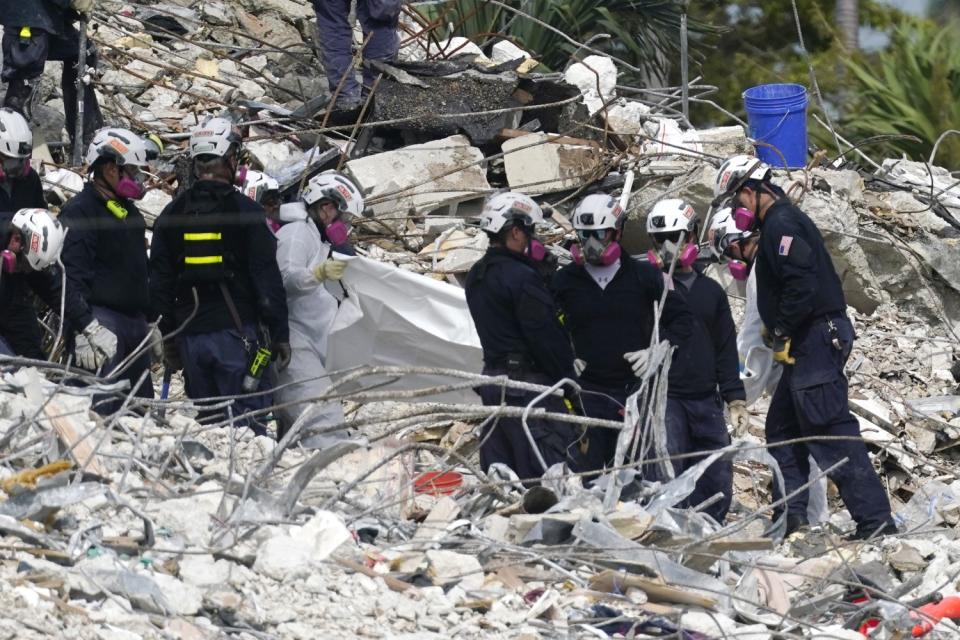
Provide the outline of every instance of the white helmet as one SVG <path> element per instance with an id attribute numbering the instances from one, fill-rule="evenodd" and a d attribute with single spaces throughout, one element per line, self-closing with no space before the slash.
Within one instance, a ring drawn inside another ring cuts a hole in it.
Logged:
<path id="1" fill-rule="evenodd" d="M 664 199 L 655 204 L 647 216 L 646 229 L 649 235 L 678 232 L 676 231 L 688 232 L 693 230 L 696 224 L 696 213 L 692 206 L 681 199 Z"/>
<path id="2" fill-rule="evenodd" d="M 301 199 L 308 208 L 321 200 L 330 200 L 334 202 L 340 212 L 359 217 L 363 215 L 364 207 L 364 198 L 354 183 L 343 175 L 333 170 L 327 170 L 310 179 L 307 186 L 301 194 Z"/>
<path id="3" fill-rule="evenodd" d="M 544 218 L 541 208 L 533 199 L 524 194 L 516 192 L 502 192 L 489 197 L 484 203 L 481 213 L 480 228 L 485 231 L 492 233 L 498 233 L 510 222 L 515 221 L 527 227 L 543 222 Z"/>
<path id="4" fill-rule="evenodd" d="M 32 153 L 33 136 L 28 123 L 22 115 L 8 108 L 1 108 L 0 113 L 0 154 L 13 158 L 29 158 Z"/>
<path id="5" fill-rule="evenodd" d="M 88 148 L 85 161 L 87 165 L 92 166 L 99 158 L 107 158 L 122 166 L 131 165 L 141 167 L 148 166 L 146 146 L 142 138 L 129 130 L 120 128 L 109 127 L 98 130 Z"/>
<path id="6" fill-rule="evenodd" d="M 729 158 L 723 163 L 718 171 L 714 187 L 714 196 L 718 197 L 737 188 L 747 180 L 765 180 L 770 176 L 771 167 L 756 157 L 740 154 Z"/>
<path id="7" fill-rule="evenodd" d="M 208 117 L 192 129 L 189 142 L 190 157 L 195 158 L 202 155 L 210 155 L 220 157 L 226 156 L 235 145 L 239 147 L 242 141 L 242 135 L 239 129 L 231 120 L 221 117 Z"/>
<path id="8" fill-rule="evenodd" d="M 38 271 L 45 269 L 56 262 L 64 244 L 65 232 L 59 221 L 54 218 L 47 210 L 38 208 L 20 209 L 12 218 L 12 226 L 19 230 L 22 240 L 23 253 L 32 269 Z"/>
<path id="9" fill-rule="evenodd" d="M 237 188 L 245 195 L 256 202 L 262 203 L 262 199 L 268 192 L 275 191 L 279 191 L 279 184 L 275 179 L 265 173 L 249 169 L 246 173 L 244 182 L 242 186 Z"/>
<path id="10" fill-rule="evenodd" d="M 716 257 L 722 260 L 726 257 L 726 249 L 733 243 L 750 237 L 752 233 L 748 231 L 741 231 L 736 225 L 731 207 L 727 207 L 718 211 L 712 218 L 708 232 L 708 239 L 711 250 Z"/>
<path id="11" fill-rule="evenodd" d="M 598 193 L 586 196 L 573 211 L 572 224 L 575 230 L 590 230 L 617 229 L 621 228 L 624 222 L 623 210 L 619 204 L 619 200 L 612 196 Z"/>

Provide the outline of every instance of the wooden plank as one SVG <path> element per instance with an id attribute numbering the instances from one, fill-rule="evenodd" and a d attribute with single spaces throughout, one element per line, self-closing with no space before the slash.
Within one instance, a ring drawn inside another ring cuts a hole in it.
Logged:
<path id="1" fill-rule="evenodd" d="M 611 570 L 607 570 L 590 578 L 590 587 L 596 590 L 608 592 L 625 592 L 628 588 L 633 587 L 643 590 L 651 601 L 666 603 L 694 605 L 713 610 L 716 606 L 716 600 L 690 591 L 668 585 L 661 581 L 646 578 L 633 574 Z"/>
<path id="2" fill-rule="evenodd" d="M 101 436 L 101 428 L 95 428 L 91 434 L 84 437 L 85 433 L 89 430 L 85 424 L 87 416 L 77 414 L 70 409 L 58 398 L 54 396 L 44 407 L 44 413 L 50 426 L 54 429 L 69 451 L 69 455 L 74 459 L 79 469 L 109 479 L 109 475 L 94 448 Z"/>

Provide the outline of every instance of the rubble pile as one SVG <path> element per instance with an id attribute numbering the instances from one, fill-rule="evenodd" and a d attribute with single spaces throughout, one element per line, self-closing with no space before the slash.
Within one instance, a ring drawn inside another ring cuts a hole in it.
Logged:
<path id="1" fill-rule="evenodd" d="M 390 638 L 505 637 L 858 638 L 876 622 L 882 626 L 870 638 L 957 637 L 948 609 L 958 594 L 960 403 L 955 375 L 960 316 L 960 189 L 947 170 L 903 159 L 888 159 L 867 170 L 847 156 L 777 173 L 777 180 L 819 226 L 838 268 L 859 338 L 848 364 L 851 403 L 904 533 L 873 543 L 849 543 L 837 534 L 851 523 L 829 484 L 814 478 L 826 500 L 820 528 L 786 540 L 770 515 L 772 469 L 761 438 L 749 437 L 724 453 L 735 459 L 735 503 L 725 527 L 696 512 L 675 508 L 690 492 L 704 465 L 664 485 L 630 485 L 611 509 L 604 506 L 610 475 L 592 485 L 575 474 L 548 475 L 541 487 L 528 488 L 506 473 L 477 470 L 475 433 L 486 415 L 474 405 L 410 403 L 411 392 L 329 391 L 344 402 L 351 439 L 314 451 L 295 429 L 280 441 L 194 420 L 196 410 L 175 387 L 168 401 L 142 401 L 103 381 L 91 381 L 54 364 L 0 370 L 0 632 L 9 637 L 146 638 L 310 638 L 343 635 Z M 697 130 L 679 114 L 679 90 L 620 86 L 615 59 L 589 55 L 560 74 L 538 73 L 535 54 L 504 40 L 487 47 L 424 33 L 412 8 L 402 21 L 407 43 L 397 63 L 377 65 L 382 75 L 368 105 L 348 116 L 328 110 L 326 80 L 315 57 L 311 6 L 298 0 L 113 3 L 105 0 L 94 14 L 90 35 L 100 48 L 105 72 L 93 79 L 109 121 L 159 136 L 167 143 L 143 210 L 155 217 L 182 184 L 185 132 L 205 114 L 230 110 L 246 128 L 248 161 L 276 177 L 289 200 L 307 175 L 338 166 L 358 184 L 370 206 L 355 234 L 360 255 L 457 284 L 488 246 L 475 221 L 484 196 L 504 186 L 534 195 L 554 214 L 541 234 L 560 263 L 570 260 L 570 209 L 589 190 L 618 191 L 628 170 L 635 172 L 623 247 L 637 256 L 650 247 L 642 222 L 652 204 L 664 196 L 685 198 L 705 216 L 721 158 L 752 148 L 741 123 Z M 33 109 L 50 201 L 65 201 L 82 183 L 81 176 L 53 164 L 63 120 L 56 65 L 50 64 Z M 94 391 L 125 398 L 125 411 L 105 420 L 90 410 Z M 753 436 L 762 436 L 765 399 L 754 406 Z M 720 270 L 711 270 L 735 299 L 743 294 Z"/>

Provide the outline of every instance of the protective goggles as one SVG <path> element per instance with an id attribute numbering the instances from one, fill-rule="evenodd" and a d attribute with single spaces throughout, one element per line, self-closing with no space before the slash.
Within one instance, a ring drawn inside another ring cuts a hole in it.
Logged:
<path id="1" fill-rule="evenodd" d="M 667 242 L 679 243 L 685 232 L 677 230 L 679 231 L 667 232 L 656 232 L 651 234 L 654 241 L 658 244 L 663 244 Z"/>
<path id="2" fill-rule="evenodd" d="M 591 238 L 594 238 L 598 240 L 605 240 L 607 233 L 610 229 L 577 229 L 576 234 L 582 243 Z"/>

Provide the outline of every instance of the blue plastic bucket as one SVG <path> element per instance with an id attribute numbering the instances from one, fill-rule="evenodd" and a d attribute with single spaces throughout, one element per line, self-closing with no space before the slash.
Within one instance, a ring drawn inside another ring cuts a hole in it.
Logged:
<path id="1" fill-rule="evenodd" d="M 798 84 L 767 84 L 749 88 L 742 94 L 747 115 L 751 138 L 762 144 L 755 145 L 757 156 L 772 166 L 780 167 L 799 168 L 805 166 L 807 158 L 807 123 L 806 119 L 807 95 L 805 87 Z"/>

